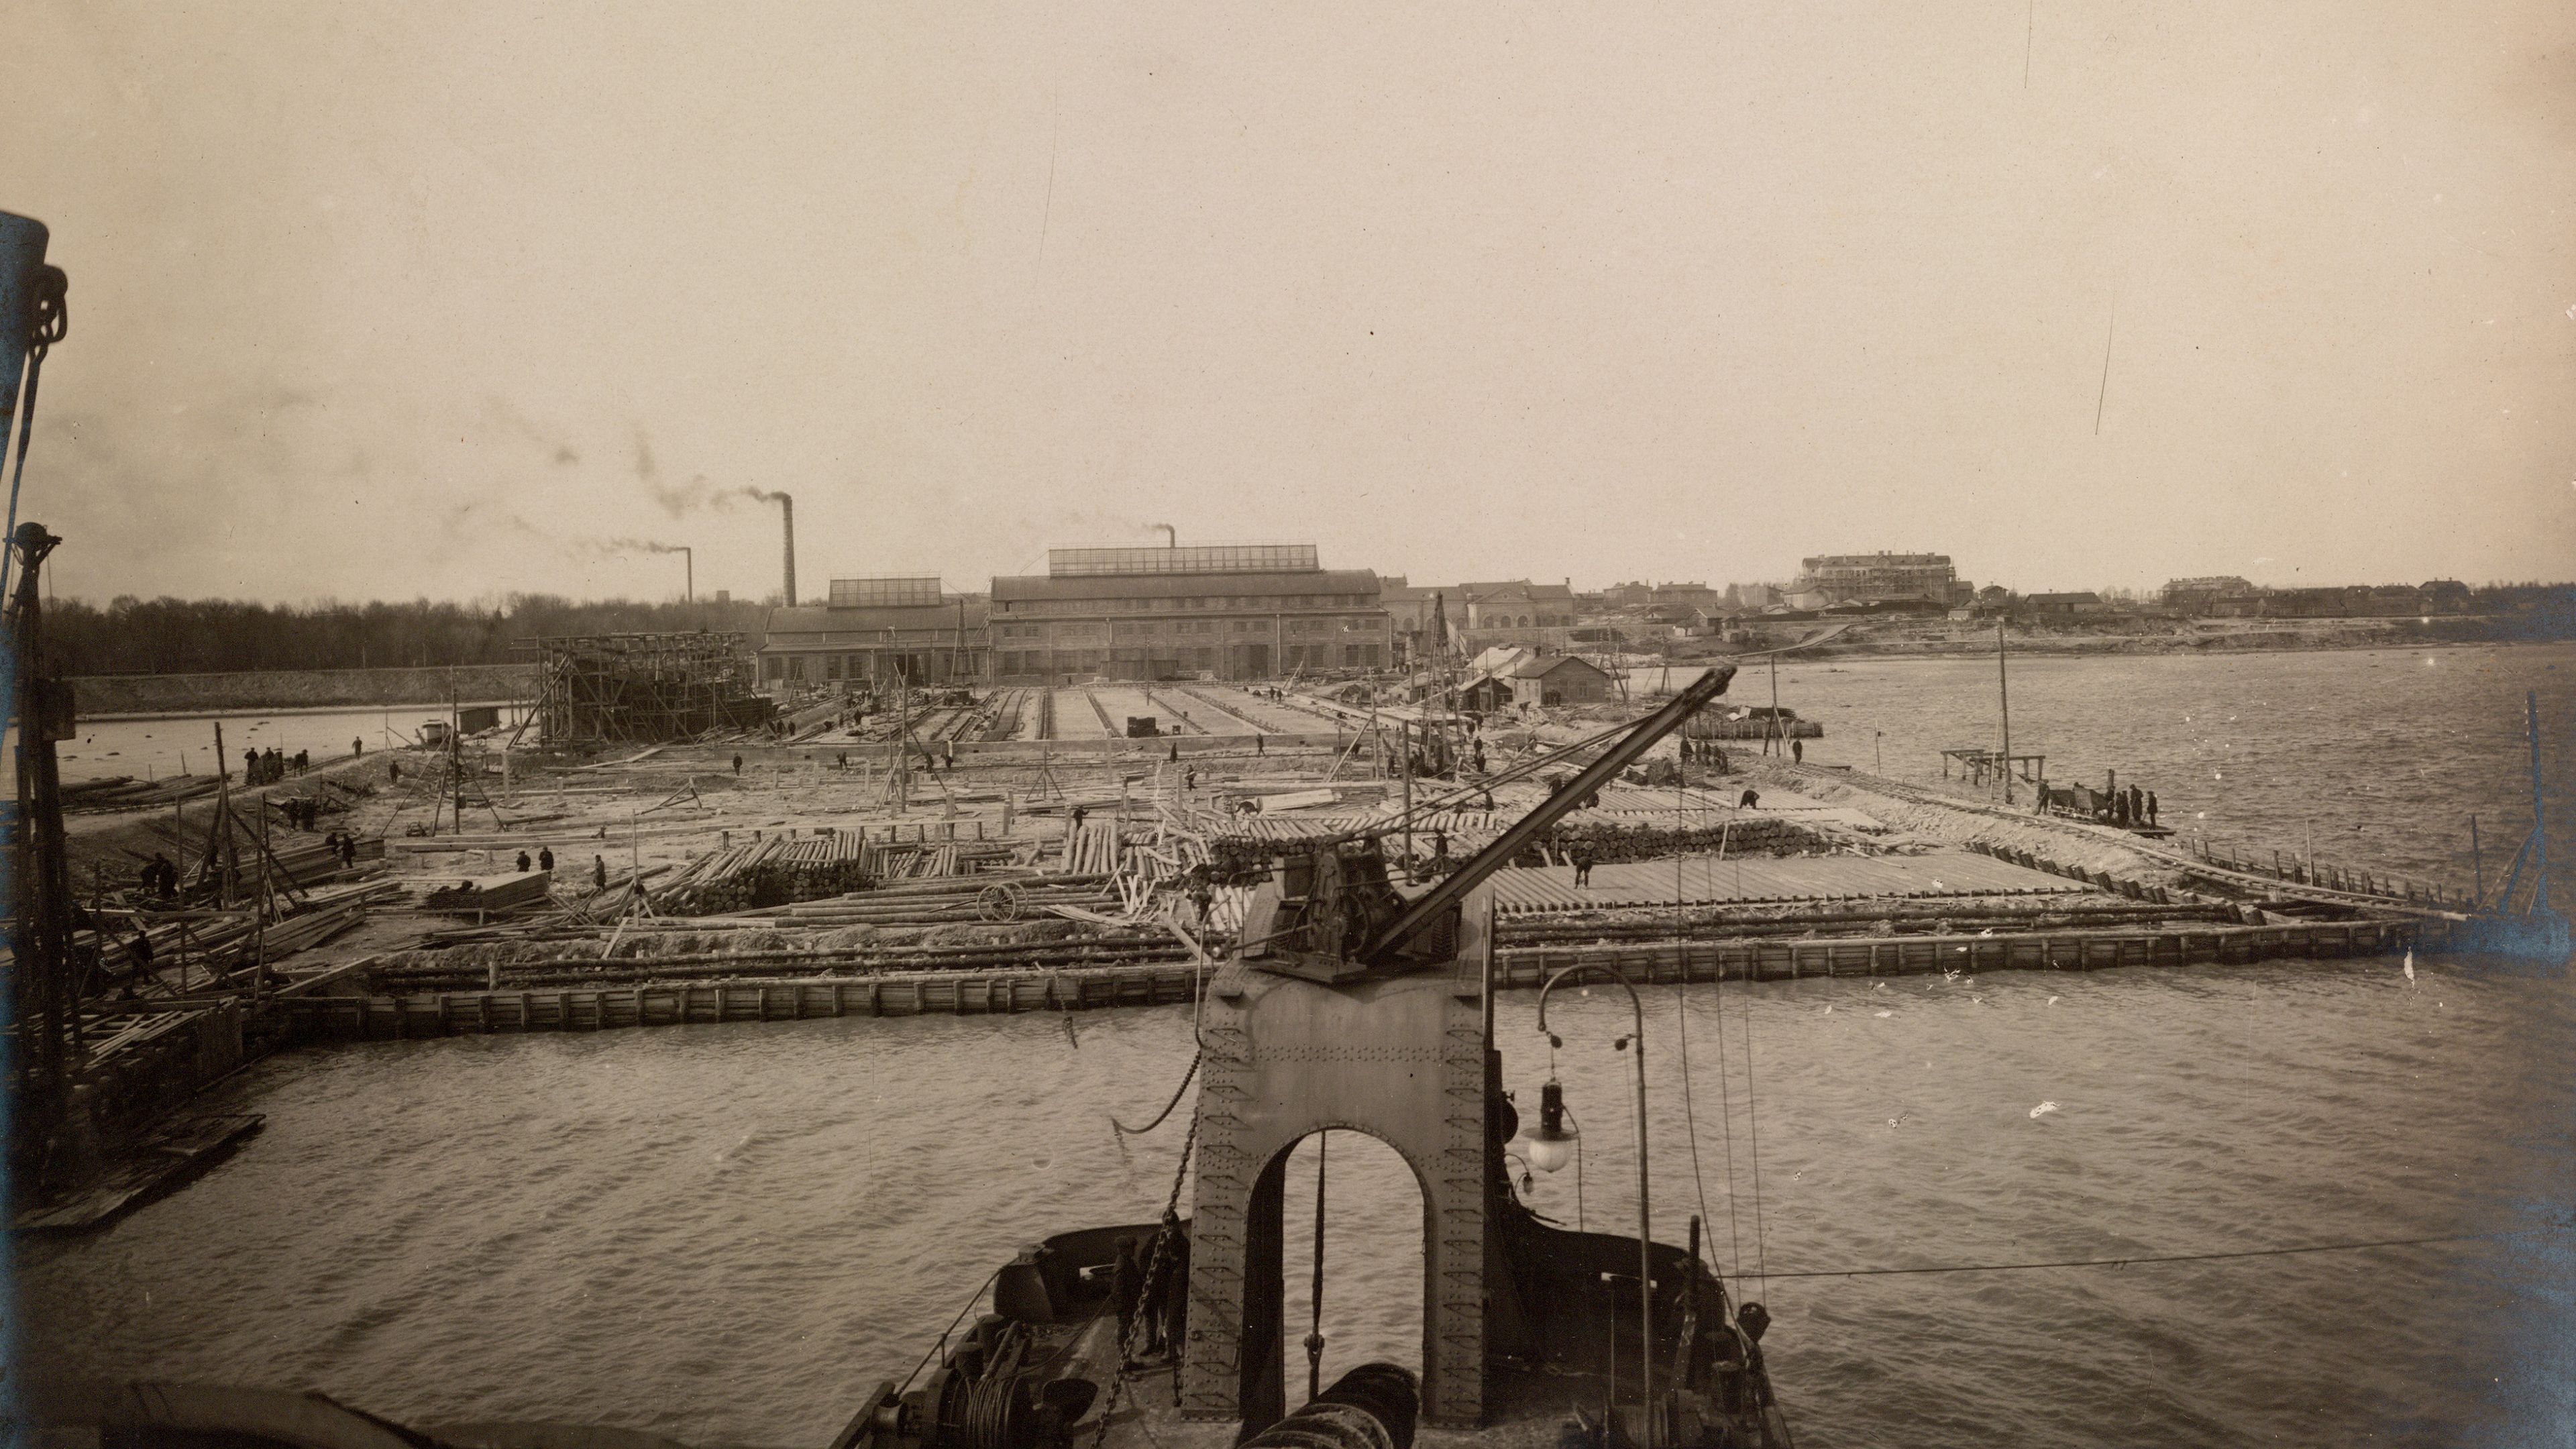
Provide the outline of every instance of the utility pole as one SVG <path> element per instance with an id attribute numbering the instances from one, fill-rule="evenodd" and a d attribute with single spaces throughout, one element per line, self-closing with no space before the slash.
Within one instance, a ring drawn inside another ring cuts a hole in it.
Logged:
<path id="1" fill-rule="evenodd" d="M 1782 730 L 1779 707 L 1777 664 L 1778 654 L 1776 650 L 1769 654 L 1769 666 L 1771 690 L 1771 714 L 1765 737 L 1765 754 L 1774 753 L 1773 741 Z"/>
<path id="2" fill-rule="evenodd" d="M 2013 803 L 2011 746 L 2010 742 L 2008 685 L 2005 657 L 2005 624 L 1999 617 L 1997 624 L 1999 687 L 2002 721 L 2003 765 L 2005 803 L 2009 805 Z"/>

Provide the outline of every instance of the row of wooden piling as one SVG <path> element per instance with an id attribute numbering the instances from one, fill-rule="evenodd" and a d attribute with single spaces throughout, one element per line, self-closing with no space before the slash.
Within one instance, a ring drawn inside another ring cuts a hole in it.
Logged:
<path id="1" fill-rule="evenodd" d="M 1080 971 L 945 972 L 629 984 L 591 987 L 289 998 L 272 1003 L 306 1037 L 375 1040 L 510 1031 L 587 1031 L 635 1027 L 856 1017 L 964 1016 L 1166 1005 L 1192 1001 L 1218 965 L 1182 962 Z M 2087 970 L 2148 966 L 2230 965 L 2285 958 L 2345 958 L 2440 946 L 2442 922 L 2371 920 L 2348 922 L 1860 938 L 1669 941 L 1504 949 L 1496 954 L 1495 985 L 1501 989 L 1533 989 L 1555 971 L 1577 964 L 1614 965 L 1639 985 L 1911 975 L 1946 971 Z"/>

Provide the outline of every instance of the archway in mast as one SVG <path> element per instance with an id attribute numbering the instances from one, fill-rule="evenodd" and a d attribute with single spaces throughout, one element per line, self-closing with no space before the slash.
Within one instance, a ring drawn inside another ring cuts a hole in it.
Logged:
<path id="1" fill-rule="evenodd" d="M 1256 1188 L 1256 1214 L 1264 1211 L 1263 1192 L 1276 1179 L 1281 1212 L 1278 1351 L 1258 1358 L 1259 1367 L 1278 1371 L 1285 1404 L 1304 1403 L 1310 1374 L 1306 1337 L 1319 1326 L 1324 1339 L 1319 1382 L 1327 1385 L 1359 1363 L 1394 1362 L 1420 1375 L 1426 1363 L 1425 1334 L 1428 1283 L 1423 1246 L 1430 1227 L 1427 1196 L 1414 1166 L 1384 1140 L 1364 1131 L 1342 1128 L 1310 1134 L 1276 1156 Z M 1323 1287 L 1320 1326 L 1313 1310 L 1319 1160 L 1323 1168 Z M 1247 1352 L 1247 1369 L 1257 1361 Z"/>

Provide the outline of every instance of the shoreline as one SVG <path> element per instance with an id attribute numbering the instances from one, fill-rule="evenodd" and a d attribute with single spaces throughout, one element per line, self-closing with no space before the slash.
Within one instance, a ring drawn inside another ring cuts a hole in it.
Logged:
<path id="1" fill-rule="evenodd" d="M 2349 652 L 2354 650 L 2491 648 L 2565 644 L 2576 640 L 2544 636 L 2465 638 L 2427 635 L 2413 625 L 2406 629 L 2235 632 L 2195 636 L 2086 633 L 2007 633 L 2006 647 L 2022 657 L 2192 656 L 2218 654 Z M 313 703 L 290 685 L 268 699 L 232 700 L 210 706 L 78 711 L 80 721 L 102 723 L 235 718 L 256 715 L 328 715 L 446 707 L 455 701 L 446 690 L 420 692 L 422 697 Z M 1805 647 L 1771 646 L 1807 659 L 1946 659 L 1991 657 L 1995 641 L 1989 636 L 1956 639 L 1896 639 L 1842 638 Z M 357 674 L 382 674 L 388 671 L 261 672 L 235 675 L 75 676 L 75 692 L 95 692 L 105 687 L 136 695 L 154 692 L 148 681 L 340 681 Z M 1672 657 L 1673 666 L 1738 663 L 1762 657 L 1767 650 L 1749 650 Z M 530 702 L 526 699 L 479 697 L 463 703 L 509 707 Z M 1664 661 L 1654 656 L 1630 656 L 1643 660 L 1627 667 L 1654 669 Z"/>

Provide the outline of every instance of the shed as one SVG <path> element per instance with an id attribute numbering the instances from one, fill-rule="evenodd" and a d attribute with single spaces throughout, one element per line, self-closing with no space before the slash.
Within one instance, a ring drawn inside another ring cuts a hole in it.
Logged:
<path id="1" fill-rule="evenodd" d="M 1502 678 L 1509 681 L 1515 701 L 1526 704 L 1557 705 L 1599 702 L 1612 698 L 1613 689 L 1611 675 L 1577 655 L 1540 656 L 1514 665 Z"/>

